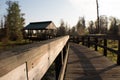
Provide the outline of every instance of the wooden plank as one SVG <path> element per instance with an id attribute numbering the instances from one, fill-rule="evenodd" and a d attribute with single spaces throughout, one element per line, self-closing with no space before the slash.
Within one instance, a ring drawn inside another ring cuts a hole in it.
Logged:
<path id="1" fill-rule="evenodd" d="M 0 53 L 0 78 L 7 74 L 16 68 L 20 66 L 25 63 L 27 63 L 27 71 L 29 80 L 40 80 L 42 77 L 46 72 L 57 56 L 63 48 L 67 42 L 69 38 L 69 36 L 66 36 L 62 37 L 50 40 L 47 41 L 34 43 L 27 46 L 21 46 L 10 51 L 6 52 Z M 9 80 L 13 80 L 15 79 L 11 79 Z M 5 80 L 7 80 L 6 78 Z"/>
<path id="2" fill-rule="evenodd" d="M 71 42 L 70 47 L 68 61 L 67 66 L 65 78 L 65 80 L 120 80 L 120 66 L 118 66 L 110 61 L 110 60 L 101 54 L 95 51 L 88 49 L 87 47 L 72 43 Z"/>
<path id="3" fill-rule="evenodd" d="M 45 49 L 43 50 L 47 52 L 43 53 L 45 54 L 41 56 L 37 55 L 38 59 L 32 58 L 28 61 L 28 72 L 29 80 L 34 80 L 32 79 L 37 80 L 41 79 L 48 69 L 55 59 L 60 52 L 62 50 L 68 39 L 69 38 L 62 38 L 64 39 L 60 39 L 54 42 L 52 42 L 50 43 L 45 45 L 45 48 L 43 48 L 40 50 Z"/>
<path id="4" fill-rule="evenodd" d="M 4 75 L 5 76 L 0 77 L 0 80 L 27 80 L 26 68 L 26 64 L 25 63 L 20 66 L 16 68 Z"/>
<path id="5" fill-rule="evenodd" d="M 68 56 L 69 46 L 68 44 L 68 49 L 67 49 L 65 57 L 63 62 L 64 62 L 62 67 L 60 73 L 58 80 L 64 80 L 65 72 L 67 64 Z"/>

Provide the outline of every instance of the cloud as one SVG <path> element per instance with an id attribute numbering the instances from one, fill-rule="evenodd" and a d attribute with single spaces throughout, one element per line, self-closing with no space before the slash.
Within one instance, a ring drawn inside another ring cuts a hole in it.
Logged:
<path id="1" fill-rule="evenodd" d="M 104 15 L 111 16 L 119 17 L 120 18 L 119 14 L 120 16 L 120 10 L 119 12 L 120 7 L 119 2 L 120 4 L 120 0 L 100 0 L 100 4 L 99 2 L 100 5 L 99 6 L 100 10 L 99 8 L 100 12 L 100 14 Z"/>
<path id="2" fill-rule="evenodd" d="M 68 0 L 74 8 L 75 9 L 79 12 L 77 13 L 80 13 L 80 16 L 84 16 L 88 18 L 92 19 L 96 18 L 96 0 Z"/>
<path id="3" fill-rule="evenodd" d="M 76 8 L 92 8 L 90 7 L 94 8 L 92 7 L 96 5 L 96 0 L 67 0 Z"/>

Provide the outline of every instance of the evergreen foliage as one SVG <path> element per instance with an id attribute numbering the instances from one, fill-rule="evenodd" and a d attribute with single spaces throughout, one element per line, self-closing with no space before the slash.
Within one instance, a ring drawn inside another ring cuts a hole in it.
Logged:
<path id="1" fill-rule="evenodd" d="M 94 34 L 95 32 L 94 23 L 95 22 L 91 21 L 90 20 L 88 28 L 89 34 Z"/>
<path id="2" fill-rule="evenodd" d="M 118 35 L 119 31 L 119 24 L 120 24 L 119 20 L 115 19 L 117 18 L 111 17 L 110 19 L 111 23 L 110 24 L 110 28 L 108 34 L 114 35 Z"/>
<path id="3" fill-rule="evenodd" d="M 80 17 L 78 21 L 76 26 L 78 35 L 82 35 L 85 34 L 85 29 L 86 25 L 85 27 L 85 21 L 84 17 Z"/>
<path id="4" fill-rule="evenodd" d="M 66 28 L 65 24 L 63 20 L 62 19 L 59 27 L 57 30 L 57 36 L 62 36 L 66 35 Z"/>
<path id="5" fill-rule="evenodd" d="M 19 2 L 14 1 L 14 2 L 11 1 L 7 1 L 6 4 L 8 5 L 7 14 L 5 17 L 6 18 L 6 22 L 7 34 L 8 39 L 14 41 L 16 40 L 21 41 L 23 38 L 22 31 L 24 23 L 25 18 L 24 20 L 23 15 L 22 13 L 21 15 L 21 11 L 19 7 L 20 7 L 18 3 Z"/>
<path id="6" fill-rule="evenodd" d="M 108 23 L 108 19 L 105 15 L 101 15 L 103 16 L 100 16 L 100 23 L 99 21 L 100 25 L 100 33 L 102 34 L 106 34 L 107 32 Z"/>

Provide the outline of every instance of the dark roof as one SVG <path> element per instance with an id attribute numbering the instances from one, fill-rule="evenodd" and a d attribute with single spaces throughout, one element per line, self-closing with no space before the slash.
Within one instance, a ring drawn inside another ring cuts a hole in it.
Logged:
<path id="1" fill-rule="evenodd" d="M 53 22 L 51 21 L 45 21 L 43 22 L 33 22 L 27 25 L 24 29 L 27 30 L 40 30 L 47 29 L 48 25 Z"/>

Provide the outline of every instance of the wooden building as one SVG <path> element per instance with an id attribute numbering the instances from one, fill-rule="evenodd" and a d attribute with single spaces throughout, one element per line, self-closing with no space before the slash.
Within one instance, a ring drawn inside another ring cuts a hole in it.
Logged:
<path id="1" fill-rule="evenodd" d="M 57 29 L 55 25 L 52 21 L 45 21 L 43 22 L 33 22 L 27 25 L 24 29 L 24 38 L 34 40 L 44 40 L 52 38 L 56 36 L 56 29 Z"/>

